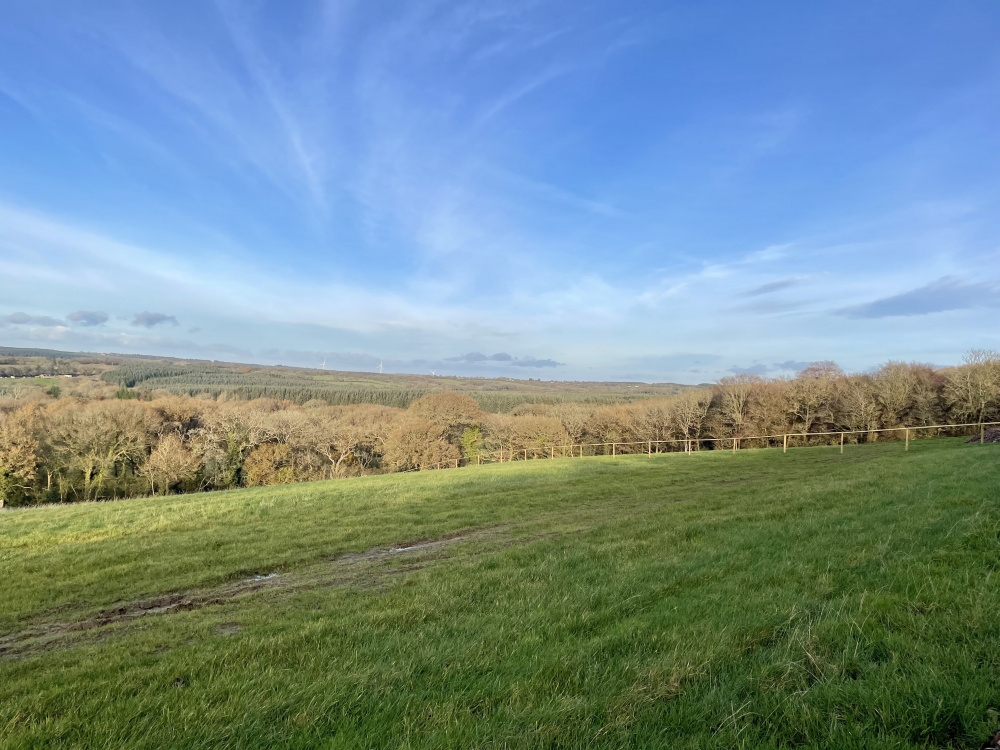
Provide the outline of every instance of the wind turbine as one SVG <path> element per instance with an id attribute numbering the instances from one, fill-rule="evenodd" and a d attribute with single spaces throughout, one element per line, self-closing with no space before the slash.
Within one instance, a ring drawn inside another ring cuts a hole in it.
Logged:
<path id="1" fill-rule="evenodd" d="M 430 373 L 431 375 L 436 377 L 436 370 L 431 370 Z"/>
<path id="2" fill-rule="evenodd" d="M 322 365 L 322 369 L 325 370 L 326 370 L 326 362 L 327 358 L 328 357 L 324 356 L 324 360 Z"/>
<path id="3" fill-rule="evenodd" d="M 380 360 L 379 367 L 379 374 L 382 374 L 383 372 L 383 362 L 384 361 Z"/>

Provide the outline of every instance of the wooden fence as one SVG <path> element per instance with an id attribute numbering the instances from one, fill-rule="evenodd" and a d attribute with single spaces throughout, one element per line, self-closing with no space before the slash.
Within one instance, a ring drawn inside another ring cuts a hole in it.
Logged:
<path id="1" fill-rule="evenodd" d="M 539 459 L 586 457 L 589 448 L 589 456 L 648 455 L 670 452 L 682 452 L 689 455 L 699 451 L 704 444 L 710 444 L 713 451 L 724 450 L 738 452 L 743 441 L 764 441 L 764 449 L 773 447 L 772 442 L 779 443 L 784 454 L 799 441 L 804 448 L 812 438 L 834 439 L 825 445 L 839 445 L 840 453 L 844 453 L 845 437 L 856 435 L 900 434 L 895 442 L 904 442 L 904 450 L 909 450 L 911 434 L 934 429 L 938 434 L 929 437 L 939 437 L 942 430 L 978 428 L 981 445 L 984 441 L 986 427 L 1000 426 L 1000 422 L 977 422 L 973 423 L 851 430 L 804 433 L 782 433 L 770 435 L 715 437 L 694 436 L 676 439 L 621 442 L 584 443 L 565 445 L 550 445 L 531 448 L 511 447 L 479 452 L 475 459 L 461 458 L 441 462 L 409 471 L 449 468 L 458 468 L 462 466 Z"/>

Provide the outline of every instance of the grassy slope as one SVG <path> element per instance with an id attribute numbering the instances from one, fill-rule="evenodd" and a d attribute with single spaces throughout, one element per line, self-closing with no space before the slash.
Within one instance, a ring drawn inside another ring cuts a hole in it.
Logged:
<path id="1" fill-rule="evenodd" d="M 843 457 L 830 448 L 603 459 L 545 461 L 204 495 L 0 513 L 0 636 L 46 620 L 72 621 L 117 601 L 218 584 L 254 572 L 319 570 L 333 553 L 502 523 L 492 539 L 456 544 L 411 565 L 385 560 L 399 574 L 295 591 L 267 590 L 201 609 L 136 620 L 80 635 L 80 643 L 0 661 L 0 745 L 134 747 L 742 747 L 976 747 L 1000 724 L 1000 599 L 993 574 L 1000 557 L 1000 448 L 941 441 L 850 447 Z M 227 621 L 243 626 L 236 636 L 218 630 Z"/>

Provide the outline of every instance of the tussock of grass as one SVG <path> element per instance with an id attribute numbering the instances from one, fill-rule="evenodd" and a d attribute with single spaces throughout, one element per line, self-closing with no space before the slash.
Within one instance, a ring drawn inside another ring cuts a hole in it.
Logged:
<path id="1" fill-rule="evenodd" d="M 917 442 L 907 454 L 896 444 L 851 447 L 842 457 L 835 448 L 545 461 L 198 495 L 0 513 L 1 637 L 56 622 L 80 622 L 120 604 L 227 585 L 244 575 L 269 572 L 318 585 L 266 588 L 221 602 L 72 633 L 52 646 L 0 656 L 0 744 L 6 747 L 743 747 L 976 747 L 1000 726 L 1000 604 L 995 573 L 1000 558 L 1000 448 L 944 440 Z M 343 554 L 489 527 L 496 529 L 457 543 L 373 559 L 365 577 L 322 576 Z"/>

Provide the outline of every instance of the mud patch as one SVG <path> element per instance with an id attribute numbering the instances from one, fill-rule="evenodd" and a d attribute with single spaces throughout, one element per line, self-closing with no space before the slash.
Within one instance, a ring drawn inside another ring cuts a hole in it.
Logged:
<path id="1" fill-rule="evenodd" d="M 149 616 L 161 615 L 223 603 L 237 597 L 275 586 L 280 579 L 272 578 L 258 581 L 247 580 L 216 589 L 193 593 L 174 594 L 151 599 L 122 604 L 99 612 L 91 617 L 74 621 L 56 621 L 40 623 L 20 631 L 0 637 L 0 658 L 14 658 L 39 650 L 47 650 L 74 639 L 75 635 L 102 628 L 114 624 L 132 621 Z"/>
<path id="2" fill-rule="evenodd" d="M 221 624 L 216 627 L 216 632 L 218 635 L 230 637 L 238 634 L 243 630 L 242 626 L 235 622 L 227 622 Z"/>
<path id="3" fill-rule="evenodd" d="M 341 553 L 325 558 L 331 563 L 350 564 L 360 562 L 376 562 L 394 558 L 402 554 L 425 553 L 432 553 L 455 544 L 471 542 L 483 542 L 497 540 L 510 527 L 505 524 L 483 528 L 461 530 L 437 537 L 398 542 L 385 546 L 374 547 L 362 552 Z"/>
<path id="4" fill-rule="evenodd" d="M 290 592 L 326 586 L 355 586 L 368 589 L 387 585 L 389 577 L 422 569 L 448 557 L 444 551 L 450 546 L 474 542 L 487 545 L 487 551 L 558 535 L 562 532 L 512 540 L 504 534 L 511 528 L 505 524 L 491 527 L 460 530 L 438 537 L 399 542 L 358 552 L 341 553 L 323 558 L 318 565 L 310 565 L 299 571 L 257 573 L 211 589 L 175 593 L 145 600 L 123 603 L 78 620 L 56 620 L 37 623 L 19 631 L 0 636 L 0 659 L 24 658 L 36 652 L 71 646 L 88 639 L 77 636 L 112 625 L 134 621 L 143 618 L 220 605 L 241 597 L 263 591 Z M 221 635 L 234 635 L 242 629 L 237 623 L 224 623 L 216 631 Z M 408 560 L 406 565 L 392 566 L 392 560 Z"/>

